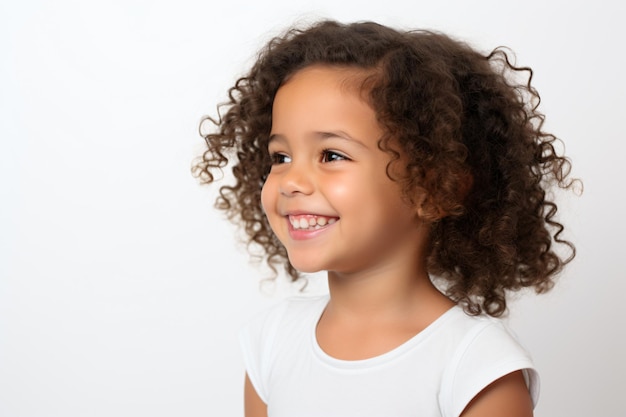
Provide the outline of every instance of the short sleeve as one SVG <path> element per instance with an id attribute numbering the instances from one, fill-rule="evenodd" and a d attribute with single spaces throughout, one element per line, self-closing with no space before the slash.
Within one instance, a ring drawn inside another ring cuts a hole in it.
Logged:
<path id="1" fill-rule="evenodd" d="M 539 378 L 530 356 L 517 340 L 501 322 L 494 320 L 484 320 L 469 332 L 457 350 L 451 362 L 444 373 L 440 395 L 440 405 L 443 417 L 458 417 L 473 398 L 494 381 L 512 372 L 522 370 L 534 405 L 537 403 L 539 392 Z"/>
<path id="2" fill-rule="evenodd" d="M 273 360 L 272 351 L 277 330 L 286 305 L 282 303 L 268 309 L 248 322 L 239 332 L 239 340 L 247 375 L 260 398 L 267 404 L 268 399 L 268 383 L 269 375 Z"/>

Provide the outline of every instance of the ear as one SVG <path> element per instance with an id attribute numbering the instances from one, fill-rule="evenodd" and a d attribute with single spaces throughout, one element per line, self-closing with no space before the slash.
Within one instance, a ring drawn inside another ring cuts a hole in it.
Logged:
<path id="1" fill-rule="evenodd" d="M 442 219 L 447 216 L 447 213 L 439 206 L 435 204 L 431 201 L 429 199 L 425 199 L 423 203 L 417 207 L 417 215 L 422 219 L 428 222 L 432 223 Z"/>
<path id="2" fill-rule="evenodd" d="M 440 212 L 441 210 L 433 203 L 431 198 L 425 190 L 421 190 L 418 197 L 414 199 L 414 206 L 417 214 L 420 219 L 430 222 L 436 221 L 442 217 Z"/>
<path id="3" fill-rule="evenodd" d="M 421 190 L 418 197 L 414 199 L 416 211 L 419 217 L 430 222 L 435 222 L 449 216 L 456 216 L 462 214 L 464 210 L 464 204 L 472 190 L 474 185 L 474 176 L 469 172 L 464 172 L 457 181 L 454 192 L 455 198 L 451 201 L 447 202 L 447 205 L 442 203 L 442 201 L 438 201 L 430 194 L 425 190 Z"/>
<path id="4" fill-rule="evenodd" d="M 425 214 L 424 204 L 425 200 L 425 196 L 420 196 L 419 201 L 416 202 L 416 210 L 418 217 L 423 218 L 424 218 Z"/>

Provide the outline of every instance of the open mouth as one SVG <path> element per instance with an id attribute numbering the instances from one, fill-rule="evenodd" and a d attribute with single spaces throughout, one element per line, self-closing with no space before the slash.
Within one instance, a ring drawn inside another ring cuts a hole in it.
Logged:
<path id="1" fill-rule="evenodd" d="M 290 223 L 294 230 L 317 230 L 329 225 L 331 225 L 339 219 L 335 217 L 320 216 L 316 215 L 289 215 L 288 218 Z"/>

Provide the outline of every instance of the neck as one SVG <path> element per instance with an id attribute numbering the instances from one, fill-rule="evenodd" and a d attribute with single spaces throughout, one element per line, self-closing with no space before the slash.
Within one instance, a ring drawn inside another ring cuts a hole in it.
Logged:
<path id="1" fill-rule="evenodd" d="M 429 278 L 425 265 L 425 260 L 417 259 L 413 262 L 391 263 L 371 271 L 363 271 L 352 274 L 342 274 L 335 272 L 328 272 L 330 299 L 326 313 L 335 317 L 368 322 L 394 320 L 405 317 L 413 316 L 417 313 L 431 312 L 435 315 L 441 314 L 452 306 L 452 302 L 438 291 Z"/>
<path id="2" fill-rule="evenodd" d="M 365 269 L 356 269 L 350 272 L 328 271 L 330 299 L 322 319 L 345 320 L 355 324 L 402 322 L 410 318 L 428 324 L 455 304 L 438 291 L 431 281 L 427 271 L 428 225 L 421 223 L 415 230 L 414 235 L 407 237 L 405 242 L 397 247 L 398 249 L 375 262 L 370 263 L 370 267 Z"/>

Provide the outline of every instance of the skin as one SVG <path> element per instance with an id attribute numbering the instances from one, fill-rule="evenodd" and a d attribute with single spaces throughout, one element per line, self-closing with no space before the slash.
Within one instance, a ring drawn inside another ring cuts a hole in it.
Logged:
<path id="1" fill-rule="evenodd" d="M 303 272 L 328 271 L 334 276 L 346 277 L 373 274 L 407 254 L 415 254 L 418 246 L 423 244 L 425 232 L 414 208 L 401 198 L 400 185 L 384 173 L 391 156 L 377 148 L 378 142 L 383 133 L 376 121 L 374 112 L 344 81 L 351 74 L 345 70 L 330 71 L 314 67 L 297 72 L 276 94 L 273 109 L 273 122 L 268 149 L 275 162 L 262 190 L 262 203 L 272 229 L 287 249 L 290 261 L 295 268 Z M 326 218 L 337 222 L 307 236 L 295 236 L 288 218 L 289 214 L 296 219 Z"/>
<path id="2" fill-rule="evenodd" d="M 355 88 L 359 74 L 351 69 L 320 66 L 312 66 L 296 72 L 278 91 L 274 101 L 272 133 L 268 148 L 274 163 L 262 190 L 262 204 L 273 231 L 286 247 L 291 264 L 302 272 L 327 271 L 330 294 L 330 300 L 318 323 L 316 334 L 319 346 L 329 355 L 342 360 L 358 360 L 374 357 L 394 349 L 421 331 L 454 305 L 431 284 L 426 268 L 429 224 L 421 218 L 419 204 L 411 204 L 403 198 L 400 184 L 385 173 L 392 157 L 377 147 L 383 133 L 374 112 Z M 499 416 L 532 417 L 532 406 L 521 372 L 503 377 L 486 388 L 471 402 L 463 413 L 464 417 Z M 244 394 L 246 417 L 267 417 L 267 410 L 246 375 Z M 391 174 L 401 174 L 401 161 L 391 165 Z M 319 228 L 307 229 L 308 225 L 317 223 Z"/>

